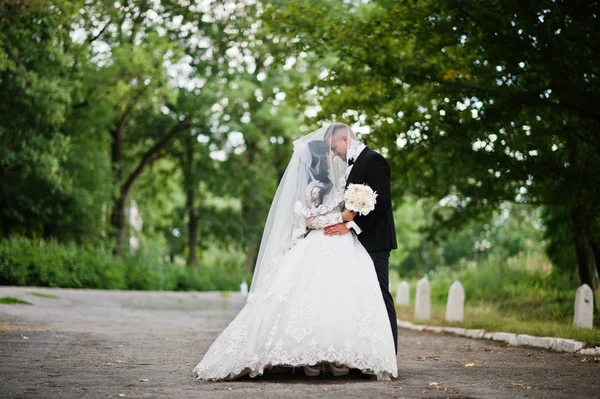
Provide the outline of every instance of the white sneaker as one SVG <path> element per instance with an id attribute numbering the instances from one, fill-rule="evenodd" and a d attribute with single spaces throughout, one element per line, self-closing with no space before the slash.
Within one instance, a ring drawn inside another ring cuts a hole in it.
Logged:
<path id="1" fill-rule="evenodd" d="M 306 376 L 310 376 L 312 377 L 320 375 L 321 371 L 319 368 L 310 366 L 303 366 L 303 370 Z"/>
<path id="2" fill-rule="evenodd" d="M 330 365 L 332 373 L 335 376 L 341 376 L 348 375 L 349 373 L 349 368 L 344 366 L 337 366 L 332 363 Z"/>

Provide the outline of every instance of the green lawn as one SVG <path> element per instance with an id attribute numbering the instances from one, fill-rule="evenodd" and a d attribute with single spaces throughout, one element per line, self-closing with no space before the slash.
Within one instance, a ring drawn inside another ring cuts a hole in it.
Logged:
<path id="1" fill-rule="evenodd" d="M 487 332 L 508 332 L 538 336 L 568 338 L 585 342 L 588 347 L 600 346 L 600 329 L 596 327 L 592 329 L 575 328 L 568 321 L 527 319 L 527 313 L 521 310 L 518 312 L 505 309 L 501 310 L 492 304 L 481 303 L 477 305 L 465 305 L 464 323 L 444 322 L 445 305 L 437 304 L 432 304 L 431 311 L 431 321 L 413 321 L 413 307 L 396 307 L 399 320 L 410 321 L 416 324 L 459 327 L 471 329 L 483 329 Z"/>
<path id="2" fill-rule="evenodd" d="M 14 297 L 0 297 L 0 304 L 20 304 L 31 305 L 31 303 L 19 299 Z"/>
<path id="3" fill-rule="evenodd" d="M 59 297 L 55 295 L 49 294 L 40 293 L 36 292 L 30 292 L 29 294 L 33 296 L 44 298 L 54 299 L 58 299 Z"/>

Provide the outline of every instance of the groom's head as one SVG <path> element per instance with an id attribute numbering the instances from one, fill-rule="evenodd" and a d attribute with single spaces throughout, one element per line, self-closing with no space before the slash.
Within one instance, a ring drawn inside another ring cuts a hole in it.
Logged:
<path id="1" fill-rule="evenodd" d="M 340 157 L 345 162 L 350 139 L 357 140 L 357 137 L 347 125 L 339 123 L 331 124 L 327 129 L 324 137 L 324 141 L 329 144 L 334 155 Z"/>

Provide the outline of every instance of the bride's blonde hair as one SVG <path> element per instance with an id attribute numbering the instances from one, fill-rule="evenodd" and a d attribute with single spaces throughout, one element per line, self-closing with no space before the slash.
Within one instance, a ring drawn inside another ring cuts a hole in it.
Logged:
<path id="1" fill-rule="evenodd" d="M 357 140 L 358 142 L 358 139 L 356 135 L 348 125 L 341 123 L 333 123 L 327 127 L 326 131 L 324 135 L 323 141 L 328 142 L 329 142 L 330 138 L 335 134 L 335 132 L 344 128 L 346 129 L 348 136 L 349 139 Z"/>

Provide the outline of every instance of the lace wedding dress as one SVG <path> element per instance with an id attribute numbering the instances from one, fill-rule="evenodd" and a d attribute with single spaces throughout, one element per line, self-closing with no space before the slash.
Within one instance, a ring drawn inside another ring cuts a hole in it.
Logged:
<path id="1" fill-rule="evenodd" d="M 382 381 L 398 375 L 393 337 L 372 260 L 353 233 L 337 236 L 325 236 L 322 228 L 341 222 L 340 207 L 344 191 L 336 188 L 320 199 L 320 191 L 325 187 L 321 182 L 309 183 L 305 205 L 297 201 L 295 211 L 294 245 L 282 256 L 272 259 L 268 275 L 238 315 L 218 337 L 193 371 L 198 379 L 213 380 L 233 379 L 243 375 L 258 376 L 274 365 L 296 366 L 313 365 L 323 362 L 332 362 L 374 374 Z"/>

